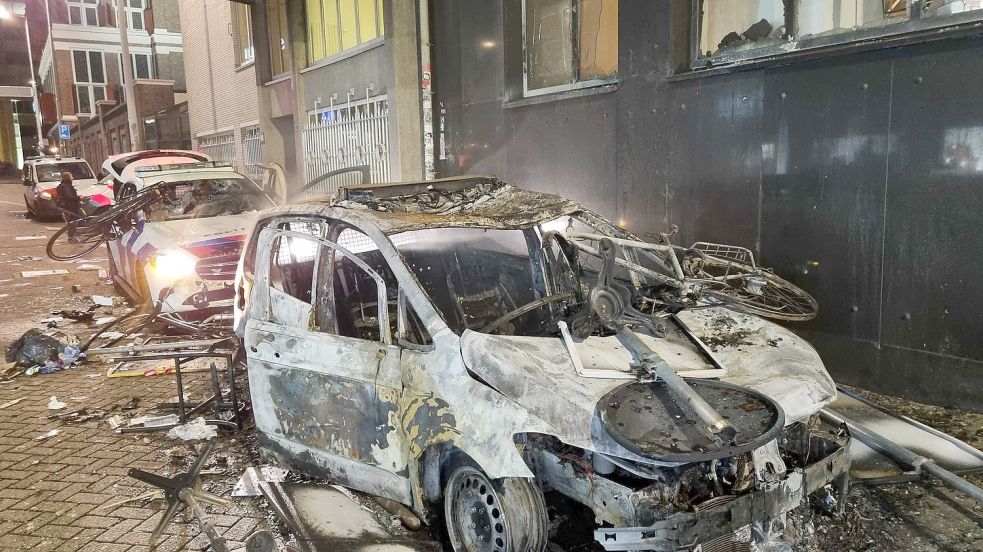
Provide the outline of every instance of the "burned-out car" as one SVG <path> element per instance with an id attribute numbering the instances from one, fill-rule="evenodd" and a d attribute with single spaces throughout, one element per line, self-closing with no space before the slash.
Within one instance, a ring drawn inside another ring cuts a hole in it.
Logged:
<path id="1" fill-rule="evenodd" d="M 846 436 L 837 428 L 821 426 L 816 413 L 835 398 L 835 387 L 816 352 L 795 334 L 758 316 L 765 313 L 790 320 L 809 316 L 815 302 L 795 287 L 754 265 L 746 250 L 706 244 L 687 248 L 645 243 L 576 203 L 556 196 L 521 190 L 487 177 L 415 183 L 344 188 L 336 201 L 284 205 L 263 213 L 252 232 L 237 273 L 236 328 L 246 350 L 253 409 L 261 447 L 284 465 L 405 504 L 426 519 L 441 513 L 455 551 L 544 550 L 550 530 L 544 494 L 588 507 L 598 524 L 593 537 L 607 550 L 676 550 L 714 543 L 714 550 L 741 549 L 737 541 L 776 539 L 786 514 L 818 490 L 823 496 L 847 482 Z"/>

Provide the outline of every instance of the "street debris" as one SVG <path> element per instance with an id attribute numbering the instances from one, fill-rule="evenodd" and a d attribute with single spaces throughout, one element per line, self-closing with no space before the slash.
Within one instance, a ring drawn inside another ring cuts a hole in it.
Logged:
<path id="1" fill-rule="evenodd" d="M 283 482 L 288 475 L 288 471 L 276 466 L 269 465 L 265 465 L 257 468 L 253 466 L 247 467 L 235 485 L 231 494 L 234 497 L 256 497 L 262 494 L 259 488 L 259 483 L 264 482 L 272 482 L 276 483 Z"/>
<path id="2" fill-rule="evenodd" d="M 49 401 L 46 407 L 51 410 L 58 410 L 66 408 L 66 404 L 58 400 L 56 396 L 51 396 Z"/>
<path id="3" fill-rule="evenodd" d="M 22 278 L 30 278 L 47 276 L 54 275 L 68 274 L 70 272 L 65 269 L 49 269 L 45 270 L 24 271 L 20 273 Z"/>
<path id="4" fill-rule="evenodd" d="M 14 399 L 6 402 L 2 404 L 0 404 L 0 410 L 8 408 L 17 404 L 27 399 L 24 397 L 19 397 L 21 398 Z"/>
<path id="5" fill-rule="evenodd" d="M 122 416 L 118 415 L 114 415 L 106 420 L 113 431 L 123 426 L 126 422 Z"/>
<path id="6" fill-rule="evenodd" d="M 102 270 L 100 266 L 92 264 L 82 264 L 77 267 L 77 270 L 82 272 L 87 271 L 97 271 Z"/>
<path id="7" fill-rule="evenodd" d="M 48 432 L 39 436 L 35 437 L 34 440 L 41 441 L 54 437 L 60 434 L 61 430 L 57 429 L 53 429 Z"/>
<path id="8" fill-rule="evenodd" d="M 174 426 L 180 423 L 180 417 L 174 414 L 167 414 L 169 415 L 155 416 L 143 416 L 132 418 L 128 423 L 129 427 L 160 428 L 170 426 Z"/>
<path id="9" fill-rule="evenodd" d="M 207 424 L 206 420 L 202 417 L 199 417 L 194 420 L 186 424 L 174 427 L 168 431 L 167 436 L 172 439 L 179 439 L 187 441 L 212 439 L 217 436 L 217 431 L 215 426 Z"/>
<path id="10" fill-rule="evenodd" d="M 82 290 L 82 286 L 79 284 L 74 284 L 71 289 L 73 293 L 80 293 Z"/>
<path id="11" fill-rule="evenodd" d="M 48 416 L 49 419 L 72 423 L 82 423 L 105 417 L 108 412 L 101 409 L 80 408 L 80 409 L 72 411 Z"/>
<path id="12" fill-rule="evenodd" d="M 92 295 L 91 298 L 93 302 L 96 306 L 110 307 L 114 306 L 114 300 L 110 297 L 98 295 Z"/>

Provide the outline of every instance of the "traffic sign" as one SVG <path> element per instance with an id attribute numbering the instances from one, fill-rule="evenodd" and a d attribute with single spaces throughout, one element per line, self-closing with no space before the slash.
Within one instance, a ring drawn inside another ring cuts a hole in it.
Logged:
<path id="1" fill-rule="evenodd" d="M 67 140 L 71 138 L 71 133 L 70 126 L 62 123 L 59 127 L 59 139 Z"/>

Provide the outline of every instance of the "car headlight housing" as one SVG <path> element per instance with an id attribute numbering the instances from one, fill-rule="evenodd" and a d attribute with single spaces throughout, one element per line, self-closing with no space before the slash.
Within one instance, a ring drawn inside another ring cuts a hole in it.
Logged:
<path id="1" fill-rule="evenodd" d="M 149 264 L 154 273 L 161 278 L 170 280 L 184 277 L 195 273 L 196 265 L 197 260 L 189 255 L 180 253 L 163 253 L 150 257 Z"/>
<path id="2" fill-rule="evenodd" d="M 40 192 L 39 196 L 43 199 L 47 200 L 51 199 L 57 195 L 56 190 L 52 189 L 53 190 L 47 190 Z"/>

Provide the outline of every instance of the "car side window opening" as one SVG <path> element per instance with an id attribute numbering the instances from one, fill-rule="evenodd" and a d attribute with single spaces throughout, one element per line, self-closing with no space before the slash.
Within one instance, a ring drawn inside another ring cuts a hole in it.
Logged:
<path id="1" fill-rule="evenodd" d="M 328 331 L 341 336 L 387 343 L 397 333 L 398 315 L 398 284 L 387 262 L 372 240 L 362 232 L 349 227 L 338 228 L 337 238 L 333 241 L 343 250 L 333 251 L 333 255 L 324 250 L 321 255 L 334 257 L 332 262 L 322 264 L 332 267 L 330 293 L 332 298 L 319 301 L 316 318 L 323 331 Z M 385 329 L 380 321 L 380 301 L 385 301 L 383 305 L 387 320 Z M 381 296 L 377 278 L 382 278 L 385 289 L 385 297 Z M 326 278 L 320 278 L 322 287 L 327 284 Z"/>
<path id="2" fill-rule="evenodd" d="M 314 287 L 315 281 L 319 231 L 318 223 L 298 222 L 284 222 L 276 226 L 285 232 L 278 235 L 272 240 L 269 274 L 270 288 L 282 294 L 279 300 L 272 300 L 275 294 L 271 294 L 271 313 L 274 322 L 310 329 L 311 315 L 315 298 Z M 293 299 L 281 299 L 285 296 Z"/>

